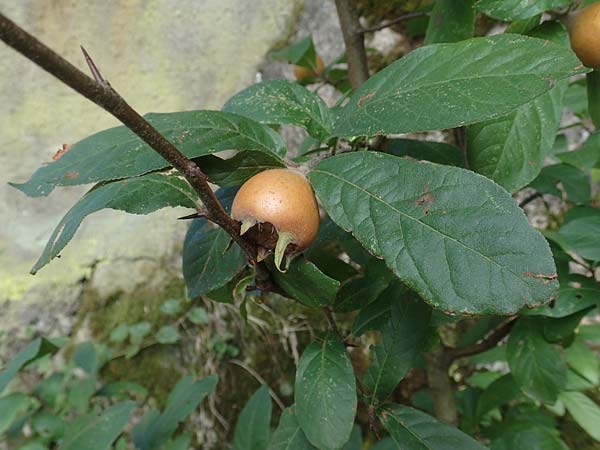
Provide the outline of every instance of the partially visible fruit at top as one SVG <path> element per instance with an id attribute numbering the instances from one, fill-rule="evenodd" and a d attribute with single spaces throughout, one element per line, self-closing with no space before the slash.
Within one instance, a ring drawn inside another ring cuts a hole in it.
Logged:
<path id="1" fill-rule="evenodd" d="M 600 2 L 596 2 L 581 10 L 575 12 L 568 20 L 568 27 L 570 36 L 571 46 L 573 50 L 585 66 L 595 69 L 600 69 Z"/>

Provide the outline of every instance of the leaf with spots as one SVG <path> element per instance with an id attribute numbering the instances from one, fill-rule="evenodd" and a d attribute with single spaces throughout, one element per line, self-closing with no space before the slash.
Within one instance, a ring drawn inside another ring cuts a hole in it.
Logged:
<path id="1" fill-rule="evenodd" d="M 286 80 L 271 80 L 253 85 L 237 94 L 224 105 L 223 110 L 243 115 L 262 123 L 269 124 L 287 124 L 299 126 L 305 128 L 312 137 L 323 140 L 332 134 L 333 120 L 328 107 L 320 97 L 297 83 Z"/>
<path id="2" fill-rule="evenodd" d="M 159 173 L 153 173 L 138 177 L 97 185 L 85 194 L 67 213 L 61 220 L 52 234 L 40 257 L 31 270 L 31 274 L 34 274 L 59 254 L 71 240 L 81 223 L 87 216 L 100 210 L 107 208 L 119 210 L 134 214 L 148 214 L 162 208 L 180 206 L 191 208 L 195 208 L 198 202 L 197 195 L 188 183 L 177 174 L 166 175 Z"/>
<path id="3" fill-rule="evenodd" d="M 137 176 L 153 171 L 169 167 L 169 163 L 124 125 L 99 132 L 74 144 L 67 153 L 63 154 L 59 159 L 38 169 L 25 184 L 12 183 L 11 185 L 31 197 L 48 196 L 56 186 L 70 186 Z M 147 121 L 189 158 L 194 158 L 226 150 L 252 150 L 285 155 L 285 145 L 279 135 L 271 129 L 248 118 L 234 114 L 217 111 L 200 110 L 171 113 L 150 113 L 145 116 Z"/>
<path id="4" fill-rule="evenodd" d="M 417 49 L 380 71 L 361 86 L 341 111 L 335 126 L 334 134 L 340 136 L 371 135 L 381 133 L 404 133 L 457 127 L 501 116 L 528 102 L 554 87 L 556 82 L 587 71 L 570 49 L 541 39 L 517 35 L 504 34 L 488 37 L 475 38 L 455 43 L 430 45 Z"/>
<path id="5" fill-rule="evenodd" d="M 298 366 L 295 384 L 295 399 L 298 421 L 302 430 L 311 444 L 322 450 L 335 450 L 340 448 L 349 440 L 356 413 L 357 402 L 355 378 L 352 366 L 342 342 L 332 335 L 328 335 L 320 342 L 313 342 L 305 349 Z"/>
<path id="6" fill-rule="evenodd" d="M 558 286 L 556 271 L 549 246 L 541 234 L 530 226 L 524 213 L 506 191 L 488 179 L 464 169 L 414 161 L 374 152 L 356 152 L 335 156 L 319 163 L 309 174 L 310 182 L 332 220 L 343 229 L 352 233 L 370 253 L 383 259 L 394 274 L 434 307 L 460 314 L 511 314 L 526 306 L 534 306 L 550 301 Z"/>
<path id="7" fill-rule="evenodd" d="M 479 0 L 475 6 L 477 10 L 493 18 L 505 21 L 518 20 L 526 19 L 554 8 L 564 7 L 570 3 L 570 0 L 537 0 L 533 1 L 513 0 Z"/>

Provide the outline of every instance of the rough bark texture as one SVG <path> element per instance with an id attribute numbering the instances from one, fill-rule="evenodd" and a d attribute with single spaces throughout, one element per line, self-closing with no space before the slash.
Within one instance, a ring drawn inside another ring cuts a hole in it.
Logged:
<path id="1" fill-rule="evenodd" d="M 458 424 L 458 417 L 454 397 L 453 387 L 448 373 L 450 362 L 446 347 L 440 346 L 440 348 L 432 352 L 425 355 L 427 377 L 432 396 L 435 416 L 440 420 L 455 426 Z"/>
<path id="2" fill-rule="evenodd" d="M 346 52 L 348 61 L 348 72 L 350 81 L 354 89 L 360 87 L 369 77 L 366 53 L 365 49 L 363 32 L 360 26 L 356 9 L 355 0 L 336 0 L 335 2 L 346 48 Z"/>

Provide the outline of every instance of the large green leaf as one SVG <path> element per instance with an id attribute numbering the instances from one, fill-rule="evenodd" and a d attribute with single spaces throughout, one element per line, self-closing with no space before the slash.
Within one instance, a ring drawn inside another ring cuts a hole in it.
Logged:
<path id="1" fill-rule="evenodd" d="M 477 122 L 503 115 L 549 90 L 560 80 L 587 71 L 569 49 L 540 39 L 516 35 L 505 34 L 488 37 L 477 38 L 457 43 L 432 45 L 419 48 L 384 69 L 369 79 L 352 97 L 347 105 L 341 110 L 334 133 L 341 136 L 370 135 L 381 133 L 403 133 L 455 127 Z"/>
<path id="2" fill-rule="evenodd" d="M 295 406 L 291 406 L 284 411 L 280 418 L 278 426 L 272 436 L 270 444 L 268 448 L 270 450 L 317 450 L 308 440 L 301 429 L 296 416 Z"/>
<path id="3" fill-rule="evenodd" d="M 521 106 L 506 116 L 470 126 L 468 130 L 468 152 L 470 168 L 492 179 L 511 192 L 521 189 L 533 180 L 540 172 L 545 158 L 551 153 L 563 111 L 563 102 L 568 84 L 567 80 L 562 80 L 555 87 L 546 93 Z M 568 35 L 563 26 L 556 22 L 546 22 L 528 33 L 532 36 L 549 41 L 567 47 L 569 43 Z"/>
<path id="4" fill-rule="evenodd" d="M 512 427 L 500 436 L 500 438 L 493 441 L 490 450 L 570 450 L 568 446 L 560 439 L 556 431 L 539 425 L 526 423 Z"/>
<path id="5" fill-rule="evenodd" d="M 275 281 L 288 295 L 307 307 L 318 308 L 332 305 L 335 299 L 340 286 L 340 282 L 326 275 L 313 263 L 299 256 L 292 261 L 286 273 L 281 273 L 275 268 L 274 264 L 270 264 L 271 273 Z"/>
<path id="6" fill-rule="evenodd" d="M 30 363 L 48 354 L 52 354 L 58 350 L 58 347 L 53 344 L 49 341 L 43 338 L 37 338 L 12 358 L 0 373 L 0 394 L 19 371 Z"/>
<path id="7" fill-rule="evenodd" d="M 26 183 L 12 185 L 27 195 L 33 197 L 46 196 L 57 186 L 69 186 L 136 176 L 170 166 L 167 162 L 136 135 L 126 127 L 120 126 L 97 133 L 73 145 L 71 149 L 56 161 L 39 168 Z M 183 153 L 191 159 L 208 154 L 226 150 L 254 150 L 284 154 L 285 146 L 280 136 L 266 126 L 239 115 L 217 111 L 205 111 L 202 110 L 160 114 L 152 113 L 145 116 L 148 121 Z"/>
<path id="8" fill-rule="evenodd" d="M 393 275 L 381 260 L 373 258 L 366 264 L 364 273 L 351 277 L 344 282 L 338 292 L 334 308 L 336 312 L 349 312 L 363 307 L 374 301 L 388 286 L 393 278 Z"/>
<path id="9" fill-rule="evenodd" d="M 473 6 L 475 0 L 436 0 L 433 9 L 431 13 L 425 38 L 424 45 L 439 43 L 445 43 L 461 41 L 472 37 L 474 32 L 475 12 Z"/>
<path id="10" fill-rule="evenodd" d="M 156 450 L 161 449 L 184 419 L 195 410 L 205 397 L 213 392 L 219 379 L 214 375 L 195 382 L 192 376 L 187 376 L 180 380 L 169 395 L 165 409 L 162 413 L 152 409 L 132 430 L 132 437 L 137 450 Z"/>
<path id="11" fill-rule="evenodd" d="M 534 16 L 547 10 L 568 5 L 571 0 L 537 0 L 533 1 L 527 0 L 479 0 L 475 6 L 477 10 L 493 18 L 505 21 L 525 19 Z"/>
<path id="12" fill-rule="evenodd" d="M 198 203 L 197 195 L 188 183 L 176 174 L 167 175 L 159 173 L 153 173 L 139 177 L 112 182 L 95 186 L 76 203 L 61 220 L 53 232 L 40 257 L 31 270 L 32 275 L 47 264 L 61 252 L 70 241 L 82 222 L 87 216 L 100 210 L 107 208 L 124 211 L 134 214 L 148 214 L 162 208 L 180 206 L 191 208 L 196 208 Z"/>
<path id="13" fill-rule="evenodd" d="M 391 304 L 389 321 L 380 329 L 382 344 L 372 347 L 373 357 L 373 362 L 365 374 L 363 383 L 369 394 L 369 403 L 374 406 L 387 398 L 406 374 L 410 368 L 414 367 L 417 359 L 429 334 L 429 322 L 431 310 L 428 306 L 415 296 L 407 295 L 405 290 L 400 286 L 400 292 L 403 298 L 395 298 Z"/>
<path id="14" fill-rule="evenodd" d="M 379 416 L 395 445 L 393 449 L 399 450 L 485 450 L 485 447 L 466 434 L 454 427 L 438 421 L 429 415 L 410 407 L 393 404 L 380 411 Z"/>
<path id="15" fill-rule="evenodd" d="M 269 440 L 272 405 L 268 385 L 263 385 L 252 396 L 242 410 L 238 418 L 234 431 L 233 450 L 266 450 Z"/>
<path id="16" fill-rule="evenodd" d="M 600 441 L 600 407 L 585 394 L 578 392 L 562 392 L 559 397 L 575 420 L 587 433 L 597 441 Z"/>
<path id="17" fill-rule="evenodd" d="M 544 339 L 543 322 L 537 318 L 523 317 L 518 320 L 509 337 L 506 353 L 509 366 L 514 379 L 524 392 L 538 399 L 551 404 L 555 402 L 559 394 L 564 388 L 566 384 L 566 375 L 567 369 L 564 356 L 557 347 Z"/>
<path id="18" fill-rule="evenodd" d="M 517 397 L 520 393 L 519 387 L 516 383 L 512 375 L 510 373 L 502 376 L 490 384 L 487 388 L 481 395 L 478 400 L 477 407 L 477 416 L 480 417 L 493 409 L 501 406 Z"/>
<path id="19" fill-rule="evenodd" d="M 530 309 L 522 311 L 521 314 L 528 315 L 539 315 L 556 318 L 563 318 L 589 308 L 597 304 L 600 300 L 600 285 L 594 281 L 584 276 L 579 276 L 571 281 L 561 282 L 557 298 L 552 305 L 545 305 L 538 308 Z"/>
<path id="20" fill-rule="evenodd" d="M 530 186 L 540 192 L 545 194 L 549 194 L 561 197 L 562 193 L 558 187 L 559 183 L 567 196 L 567 199 L 573 203 L 585 205 L 591 203 L 591 196 L 590 179 L 589 175 L 570 165 L 566 164 L 554 164 L 549 166 L 545 166 L 537 177 L 531 182 Z"/>
<path id="21" fill-rule="evenodd" d="M 577 150 L 564 152 L 555 154 L 555 157 L 564 163 L 572 165 L 581 171 L 588 171 L 595 167 L 600 159 L 600 133 L 596 132 L 588 137 L 588 138 L 583 146 Z"/>
<path id="22" fill-rule="evenodd" d="M 223 107 L 224 111 L 240 114 L 265 124 L 289 124 L 304 127 L 312 137 L 323 140 L 330 136 L 333 128 L 333 120 L 328 107 L 318 95 L 309 91 L 298 83 L 287 80 L 269 80 L 251 86 L 232 97 Z"/>
<path id="23" fill-rule="evenodd" d="M 511 192 L 517 191 L 531 182 L 541 171 L 544 160 L 551 152 L 562 115 L 562 101 L 567 83 L 561 81 L 555 88 L 525 104 L 509 114 L 500 118 L 472 125 L 468 129 L 469 162 L 470 168 L 490 178 Z"/>
<path id="24" fill-rule="evenodd" d="M 295 401 L 298 421 L 304 433 L 311 444 L 322 450 L 336 450 L 343 446 L 349 439 L 352 429 L 357 406 L 356 383 L 353 369 L 343 344 L 336 337 L 329 335 L 321 342 L 313 342 L 305 350 L 300 360 L 296 374 L 295 389 Z"/>
<path id="25" fill-rule="evenodd" d="M 488 179 L 463 169 L 415 162 L 375 152 L 358 152 L 332 157 L 318 164 L 309 174 L 310 181 L 331 218 L 343 229 L 351 231 L 369 252 L 382 258 L 398 277 L 434 307 L 457 313 L 484 314 L 513 313 L 525 305 L 534 306 L 550 300 L 557 287 L 555 268 L 548 244 L 538 232 L 531 227 L 522 211 L 508 193 Z"/>
<path id="26" fill-rule="evenodd" d="M 577 373 L 594 385 L 598 385 L 600 382 L 600 361 L 597 355 L 585 342 L 578 332 L 577 336 L 569 347 L 565 350 L 565 354 L 568 365 Z"/>
<path id="27" fill-rule="evenodd" d="M 136 406 L 134 402 L 128 401 L 114 405 L 100 414 L 91 413 L 76 419 L 68 426 L 63 439 L 58 450 L 107 450 L 121 433 L 129 420 Z"/>

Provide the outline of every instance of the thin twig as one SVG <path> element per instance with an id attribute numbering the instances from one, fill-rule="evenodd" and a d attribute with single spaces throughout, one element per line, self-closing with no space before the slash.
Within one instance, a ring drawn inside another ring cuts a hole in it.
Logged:
<path id="1" fill-rule="evenodd" d="M 428 13 L 423 11 L 418 12 L 413 12 L 405 14 L 388 21 L 382 22 L 381 24 L 360 30 L 362 34 L 381 30 L 410 19 L 422 17 L 428 15 Z"/>
<path id="2" fill-rule="evenodd" d="M 338 327 L 335 319 L 333 315 L 333 311 L 328 307 L 324 307 L 323 310 L 326 316 L 329 323 L 330 328 L 333 330 L 342 343 L 344 342 L 344 339 Z"/>
<path id="3" fill-rule="evenodd" d="M 519 203 L 519 207 L 522 208 L 523 208 L 528 204 L 536 199 L 540 197 L 542 197 L 542 193 L 538 192 L 536 192 L 532 194 L 524 199 Z"/>
<path id="4" fill-rule="evenodd" d="M 256 247 L 240 235 L 240 224 L 229 216 L 220 203 L 208 183 L 208 178 L 197 165 L 183 154 L 140 115 L 107 83 L 98 82 L 86 75 L 66 60 L 0 13 L 0 39 L 64 83 L 114 116 L 150 146 L 182 174 L 198 194 L 207 212 L 207 218 L 223 228 L 243 249 L 252 263 L 256 260 Z M 103 79 L 92 60 L 90 67 L 94 67 L 96 71 L 95 75 Z"/>
<path id="5" fill-rule="evenodd" d="M 353 88 L 356 90 L 369 78 L 369 74 L 365 47 L 364 42 L 364 33 L 362 32 L 358 18 L 358 14 L 355 7 L 355 0 L 335 0 L 339 20 L 345 44 L 348 63 L 348 75 Z"/>
<path id="6" fill-rule="evenodd" d="M 236 359 L 234 359 L 227 361 L 230 363 L 238 366 L 242 368 L 252 375 L 258 382 L 268 387 L 268 385 L 264 379 L 253 369 L 241 361 Z M 276 403 L 281 410 L 281 411 L 285 410 L 285 405 L 273 390 L 269 388 L 270 395 Z"/>
<path id="7" fill-rule="evenodd" d="M 466 357 L 481 353 L 494 347 L 508 335 L 516 322 L 517 316 L 514 316 L 505 321 L 505 322 L 490 333 L 482 340 L 471 346 L 459 348 L 451 348 L 447 349 L 448 357 L 452 360 L 464 357 Z"/>

